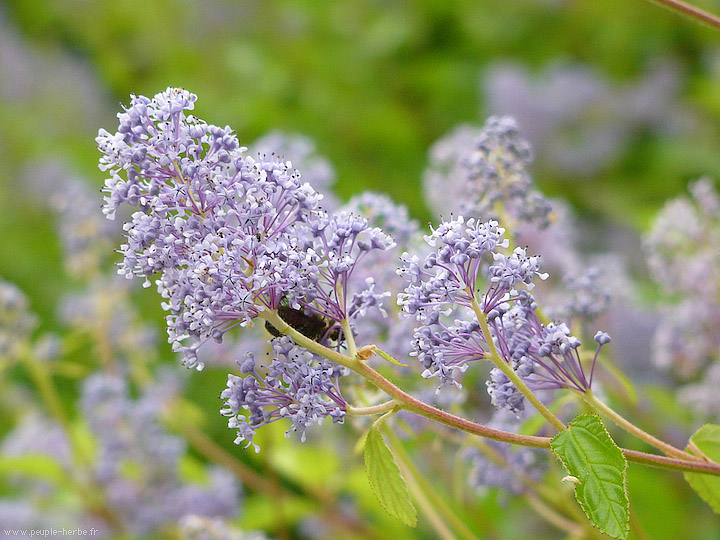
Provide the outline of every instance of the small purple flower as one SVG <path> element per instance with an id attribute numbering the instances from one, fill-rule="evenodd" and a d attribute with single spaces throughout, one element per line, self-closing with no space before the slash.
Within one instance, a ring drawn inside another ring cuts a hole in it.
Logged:
<path id="1" fill-rule="evenodd" d="M 413 315 L 421 322 L 427 320 L 435 311 L 454 306 L 470 307 L 476 293 L 476 284 L 480 273 L 483 255 L 494 253 L 494 249 L 508 247 L 508 240 L 503 238 L 504 229 L 500 227 L 496 221 L 480 222 L 472 218 L 466 222 L 460 215 L 456 220 L 444 221 L 425 238 L 428 245 L 436 249 L 427 255 L 421 263 L 418 257 L 404 253 L 401 259 L 403 266 L 397 271 L 408 283 L 404 292 L 398 295 L 398 303 L 408 315 Z"/>
<path id="2" fill-rule="evenodd" d="M 286 433 L 287 437 L 294 431 L 300 435 L 301 441 L 305 441 L 307 428 L 312 424 L 321 424 L 325 418 L 331 417 L 334 423 L 343 423 L 347 404 L 340 392 L 338 382 L 346 370 L 299 347 L 286 335 L 271 341 L 274 358 L 263 375 L 256 365 L 254 356 L 249 353 L 240 365 L 244 378 L 229 374 L 227 388 L 220 394 L 226 405 L 221 414 L 229 417 L 229 427 L 237 430 L 236 445 L 245 441 L 259 452 L 259 447 L 252 441 L 258 427 L 286 418 L 291 420 L 292 426 Z M 242 410 L 248 410 L 248 415 L 243 414 Z"/>

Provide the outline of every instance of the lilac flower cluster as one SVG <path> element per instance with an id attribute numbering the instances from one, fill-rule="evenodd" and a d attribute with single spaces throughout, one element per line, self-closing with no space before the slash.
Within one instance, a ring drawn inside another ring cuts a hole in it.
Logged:
<path id="1" fill-rule="evenodd" d="M 488 351 L 486 339 L 475 316 L 471 322 L 456 319 L 453 325 L 446 325 L 444 320 L 455 308 L 480 309 L 486 314 L 492 313 L 516 294 L 516 287 L 522 283 L 531 290 L 534 277 L 547 278 L 539 270 L 538 257 L 528 257 L 523 248 L 516 248 L 508 257 L 499 250 L 508 247 L 509 241 L 503 237 L 504 231 L 496 221 L 480 222 L 471 217 L 466 224 L 462 215 L 454 220 L 442 223 L 425 238 L 428 245 L 437 249 L 428 254 L 421 263 L 418 257 L 403 253 L 403 266 L 397 271 L 409 282 L 404 291 L 398 295 L 398 302 L 406 314 L 414 316 L 422 325 L 415 329 L 413 353 L 425 368 L 424 377 L 440 376 L 441 384 L 452 383 L 457 384 L 456 375 L 465 371 L 469 362 L 484 358 Z M 486 267 L 489 285 L 484 295 L 477 297 L 477 289 L 485 255 L 493 257 L 495 263 Z"/>
<path id="2" fill-rule="evenodd" d="M 415 331 L 413 353 L 424 367 L 423 377 L 439 377 L 442 385 L 449 383 L 459 384 L 456 376 L 466 370 L 470 362 L 485 358 L 493 350 L 535 389 L 571 388 L 581 392 L 591 388 L 595 361 L 587 377 L 578 352 L 580 341 L 572 335 L 564 323 L 542 324 L 536 312 L 537 305 L 528 290 L 533 288 L 535 277 L 546 279 L 548 275 L 540 272 L 538 257 L 528 256 L 524 248 L 517 248 L 508 256 L 501 251 L 509 245 L 503 237 L 504 230 L 494 221 L 480 223 L 471 218 L 467 223 L 460 217 L 455 220 L 443 223 L 424 239 L 435 249 L 421 262 L 417 256 L 403 255 L 403 265 L 399 272 L 409 282 L 404 292 L 398 295 L 398 303 L 408 315 L 413 315 L 421 324 Z M 494 367 L 487 385 L 494 405 L 519 413 L 524 407 L 524 398 L 501 370 Z M 478 319 L 480 313 L 487 320 L 492 346 L 488 342 Z M 594 336 L 598 344 L 595 359 L 602 345 L 610 340 L 609 335 L 599 332 Z M 484 293 L 479 294 L 479 278 L 484 275 L 487 283 Z M 482 257 L 491 254 L 494 263 L 483 266 Z M 445 322 L 451 313 L 462 315 L 451 324 Z"/>
<path id="3" fill-rule="evenodd" d="M 571 335 L 569 328 L 563 323 L 542 324 L 536 313 L 537 306 L 530 294 L 522 292 L 510 307 L 506 304 L 500 305 L 488 315 L 488 323 L 496 343 L 498 353 L 533 390 L 550 390 L 560 388 L 567 388 L 582 392 L 591 388 L 596 361 L 602 346 L 612 340 L 608 334 L 599 331 L 593 336 L 598 345 L 588 375 L 579 355 L 580 340 Z M 494 405 L 519 415 L 524 409 L 524 398 L 501 370 L 493 367 L 487 386 Z"/>
<path id="4" fill-rule="evenodd" d="M 366 220 L 345 213 L 330 217 L 318 210 L 319 196 L 288 163 L 274 156 L 246 157 L 230 129 L 209 125 L 184 112 L 193 109 L 196 96 L 184 90 L 170 88 L 151 99 L 134 95 L 130 107 L 118 115 L 121 124 L 116 135 L 101 130 L 96 142 L 103 155 L 99 166 L 112 174 L 106 183 L 105 214 L 112 219 L 120 203 L 139 207 L 125 228 L 127 241 L 120 250 L 124 257 L 119 272 L 129 277 L 137 275 L 147 278 L 160 272 L 157 285 L 167 311 L 168 333 L 175 350 L 183 351 L 187 365 L 202 367 L 197 358 L 197 348 L 210 337 L 219 342 L 227 330 L 238 325 L 247 325 L 262 309 L 276 309 L 285 297 L 293 308 L 314 311 L 338 320 L 351 316 L 346 285 L 356 264 L 369 250 L 390 248 L 393 241 L 377 228 L 369 228 Z"/>
<path id="5" fill-rule="evenodd" d="M 291 419 L 292 426 L 285 435 L 297 432 L 303 442 L 306 438 L 306 430 L 312 424 L 321 424 L 325 418 L 330 417 L 334 423 L 343 423 L 347 404 L 340 391 L 338 381 L 346 370 L 299 347 L 286 335 L 272 340 L 273 358 L 266 370 L 259 369 L 253 355 L 249 353 L 241 364 L 241 371 L 246 377 L 229 375 L 227 387 L 220 396 L 225 400 L 225 407 L 221 412 L 230 418 L 229 427 L 237 429 L 236 445 L 245 441 L 259 452 L 259 447 L 252 441 L 257 428 L 284 418 Z M 244 415 L 245 409 L 250 414 Z"/>
<path id="6" fill-rule="evenodd" d="M 162 407 L 170 400 L 176 384 L 172 381 L 165 380 L 160 393 L 156 388 L 136 400 L 129 399 L 126 381 L 116 377 L 99 374 L 84 380 L 81 402 L 81 406 L 98 443 L 97 460 L 94 466 L 94 476 L 102 488 L 108 503 L 117 513 L 132 533 L 142 535 L 150 534 L 164 524 L 175 522 L 187 514 L 196 514 L 211 517 L 232 517 L 237 513 L 239 501 L 239 489 L 232 474 L 223 469 L 211 467 L 207 470 L 207 485 L 185 482 L 179 474 L 178 467 L 186 449 L 185 441 L 167 432 L 161 423 Z"/>
<path id="7" fill-rule="evenodd" d="M 652 277 L 670 299 L 661 306 L 659 323 L 653 339 L 653 361 L 658 367 L 672 372 L 682 380 L 693 382 L 680 393 L 692 407 L 703 414 L 707 414 L 715 400 L 707 399 L 715 390 L 714 382 L 718 376 L 712 369 L 720 358 L 720 334 L 717 330 L 720 325 L 720 198 L 711 180 L 704 178 L 689 185 L 690 197 L 681 196 L 666 204 L 645 239 L 645 245 Z"/>
<path id="8" fill-rule="evenodd" d="M 491 218 L 533 223 L 542 228 L 548 225 L 551 219 L 552 205 L 534 188 L 528 169 L 532 159 L 532 152 L 529 144 L 521 137 L 515 120 L 509 117 L 490 117 L 482 129 L 462 126 L 435 144 L 431 150 L 429 167 L 424 176 L 426 198 L 436 212 L 457 211 L 464 215 L 478 216 L 485 220 Z"/>
<path id="9" fill-rule="evenodd" d="M 264 307 L 276 307 L 285 291 L 297 285 L 310 263 L 306 254 L 299 250 L 292 232 L 298 222 L 304 222 L 315 210 L 319 197 L 286 163 L 278 160 L 256 161 L 245 156 L 230 129 L 209 125 L 184 112 L 193 108 L 196 96 L 180 89 L 169 89 L 151 99 L 134 96 L 130 108 L 119 114 L 120 128 L 114 136 L 101 129 L 97 142 L 102 153 L 101 168 L 111 171 L 112 177 L 106 182 L 105 213 L 111 218 L 121 203 L 139 207 L 125 227 L 127 241 L 120 250 L 124 257 L 119 270 L 129 278 L 134 274 L 148 278 L 159 271 L 158 290 L 166 300 L 163 306 L 168 312 L 168 334 L 176 350 L 182 350 L 189 366 L 197 365 L 196 350 L 203 341 L 211 337 L 218 341 L 229 327 L 250 321 Z"/>

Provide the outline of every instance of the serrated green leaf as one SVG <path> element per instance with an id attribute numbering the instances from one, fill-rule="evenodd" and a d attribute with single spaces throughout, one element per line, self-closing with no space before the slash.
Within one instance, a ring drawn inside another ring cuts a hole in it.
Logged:
<path id="1" fill-rule="evenodd" d="M 567 428 L 556 435 L 551 442 L 552 451 L 559 457 L 569 473 L 581 482 L 575 485 L 576 498 L 593 525 L 608 536 L 624 540 L 629 536 L 629 503 L 626 490 L 626 474 L 627 462 L 622 452 L 612 440 L 598 416 L 593 414 L 584 414 L 574 419 Z"/>
<path id="2" fill-rule="evenodd" d="M 367 474 L 371 488 L 383 508 L 391 515 L 407 525 L 413 527 L 417 525 L 417 512 L 411 501 L 407 485 L 391 451 L 377 426 L 373 425 L 368 432 L 365 444 L 365 461 Z"/>
<path id="3" fill-rule="evenodd" d="M 409 365 L 401 363 L 389 354 L 376 347 L 375 348 L 375 352 L 376 352 L 384 359 L 390 363 L 398 366 L 405 367 L 409 367 Z"/>
<path id="4" fill-rule="evenodd" d="M 708 503 L 715 513 L 720 514 L 720 477 L 694 473 L 685 473 L 684 475 L 686 480 L 697 494 L 706 502 Z M 686 450 L 693 451 L 692 447 L 693 445 L 706 457 L 714 461 L 720 462 L 720 426 L 711 424 L 706 424 L 697 430 L 696 433 L 689 439 L 691 443 Z"/>

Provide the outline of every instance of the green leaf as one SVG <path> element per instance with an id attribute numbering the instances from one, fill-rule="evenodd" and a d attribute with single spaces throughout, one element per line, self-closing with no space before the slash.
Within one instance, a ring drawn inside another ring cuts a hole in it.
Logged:
<path id="1" fill-rule="evenodd" d="M 695 434 L 691 437 L 687 450 L 720 463 L 720 426 L 710 424 L 706 424 L 697 430 Z M 720 477 L 702 474 L 692 473 L 685 473 L 684 476 L 687 481 L 694 490 L 704 501 L 708 503 L 715 513 L 720 514 Z"/>
<path id="2" fill-rule="evenodd" d="M 371 488 L 381 505 L 389 514 L 411 527 L 415 527 L 417 523 L 417 512 L 411 501 L 407 485 L 391 451 L 377 426 L 373 425 L 368 432 L 365 444 L 365 461 L 367 474 Z"/>
<path id="3" fill-rule="evenodd" d="M 605 429 L 599 417 L 593 414 L 584 414 L 574 419 L 567 428 L 556 435 L 551 442 L 552 451 L 559 457 L 569 473 L 579 481 L 575 486 L 576 498 L 593 525 L 608 536 L 624 540 L 629 536 L 629 503 L 626 491 L 626 474 L 627 462 L 622 452 L 615 444 Z"/>
<path id="4" fill-rule="evenodd" d="M 375 348 L 375 352 L 376 352 L 384 359 L 390 363 L 398 366 L 405 367 L 409 367 L 409 365 L 401 363 L 396 359 L 386 352 L 376 347 Z"/>

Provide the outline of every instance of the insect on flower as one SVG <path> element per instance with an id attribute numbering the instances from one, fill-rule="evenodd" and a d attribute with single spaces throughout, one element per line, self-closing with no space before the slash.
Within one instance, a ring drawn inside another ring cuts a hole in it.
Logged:
<path id="1" fill-rule="evenodd" d="M 290 306 L 286 297 L 283 297 L 278 308 L 278 315 L 293 328 L 312 340 L 321 343 L 329 341 L 338 341 L 340 334 L 340 329 L 336 323 L 331 319 L 317 313 L 307 313 L 302 309 L 297 309 Z M 279 337 L 281 334 L 272 324 L 266 321 L 265 327 L 269 333 L 275 337 Z"/>

